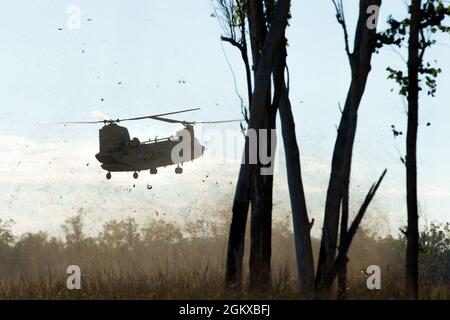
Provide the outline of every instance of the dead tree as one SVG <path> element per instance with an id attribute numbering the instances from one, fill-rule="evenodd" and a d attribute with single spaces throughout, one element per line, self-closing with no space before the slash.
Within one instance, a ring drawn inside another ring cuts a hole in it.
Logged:
<path id="1" fill-rule="evenodd" d="M 320 285 L 317 289 L 317 293 L 320 294 L 327 291 L 331 286 L 338 273 L 346 264 L 348 260 L 347 255 L 348 251 L 350 248 L 353 238 L 355 235 L 363 218 L 368 207 L 386 174 L 387 170 L 384 171 L 376 183 L 373 184 L 368 193 L 364 201 L 352 223 L 351 226 L 343 238 L 343 240 L 340 244 L 339 251 L 337 256 L 333 262 L 332 266 L 323 279 Z"/>
<path id="2" fill-rule="evenodd" d="M 346 100 L 343 110 L 333 153 L 330 178 L 326 197 L 325 212 L 319 258 L 316 279 L 316 287 L 323 287 L 323 281 L 333 266 L 336 254 L 341 205 L 346 183 L 349 179 L 354 139 L 356 134 L 358 110 L 365 88 L 371 67 L 371 59 L 376 47 L 376 28 L 368 28 L 367 22 L 372 15 L 368 10 L 370 6 L 381 6 L 381 0 L 360 0 L 359 16 L 356 28 L 353 52 L 350 51 L 347 27 L 341 0 L 337 1 L 332 0 L 336 8 L 338 21 L 342 26 L 344 31 L 345 47 L 351 70 L 351 81 Z"/>

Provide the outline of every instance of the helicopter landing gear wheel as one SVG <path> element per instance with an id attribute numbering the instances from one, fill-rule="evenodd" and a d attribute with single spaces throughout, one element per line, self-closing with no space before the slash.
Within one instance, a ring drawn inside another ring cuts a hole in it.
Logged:
<path id="1" fill-rule="evenodd" d="M 153 175 L 157 174 L 157 172 L 158 172 L 156 168 L 152 168 L 154 169 L 150 169 L 150 174 Z"/>
<path id="2" fill-rule="evenodd" d="M 110 172 L 109 171 L 106 175 L 106 179 L 109 180 L 110 180 L 112 176 Z"/>
<path id="3" fill-rule="evenodd" d="M 134 172 L 133 174 L 133 178 L 136 179 L 138 179 L 139 175 L 138 172 Z"/>
<path id="4" fill-rule="evenodd" d="M 183 170 L 181 167 L 176 167 L 175 169 L 175 173 L 178 174 L 182 174 Z"/>

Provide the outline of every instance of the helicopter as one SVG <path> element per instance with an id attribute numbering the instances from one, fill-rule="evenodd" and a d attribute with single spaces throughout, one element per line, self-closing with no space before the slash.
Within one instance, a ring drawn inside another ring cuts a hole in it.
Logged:
<path id="1" fill-rule="evenodd" d="M 183 169 L 180 165 L 187 161 L 192 161 L 202 156 L 205 148 L 195 136 L 194 127 L 197 124 L 214 124 L 232 122 L 240 122 L 244 120 L 205 121 L 197 122 L 176 120 L 165 116 L 195 111 L 200 110 L 200 108 L 195 108 L 153 115 L 122 119 L 91 121 L 63 122 L 56 122 L 56 124 L 101 124 L 105 125 L 99 131 L 99 151 L 95 156 L 97 160 L 101 163 L 101 168 L 107 171 L 106 177 L 109 181 L 112 177 L 112 172 L 133 172 L 133 178 L 137 180 L 141 171 L 149 170 L 152 175 L 157 174 L 158 168 L 173 165 L 177 165 L 175 169 L 175 174 L 182 174 Z M 146 141 L 141 141 L 136 137 L 131 139 L 127 128 L 119 125 L 119 123 L 139 120 L 153 120 L 183 125 L 184 129 L 177 131 L 176 135 L 170 137 L 150 139 Z M 187 148 L 182 148 L 183 142 L 185 147 L 187 143 Z"/>

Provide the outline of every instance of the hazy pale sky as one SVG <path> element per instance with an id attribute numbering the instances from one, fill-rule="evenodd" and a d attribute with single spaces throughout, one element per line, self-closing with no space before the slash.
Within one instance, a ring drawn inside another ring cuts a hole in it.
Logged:
<path id="1" fill-rule="evenodd" d="M 242 64 L 236 51 L 218 40 L 222 30 L 213 16 L 213 2 L 209 0 L 125 1 L 116 0 L 52 1 L 17 0 L 6 1 L 0 13 L 2 49 L 0 53 L 0 218 L 14 218 L 16 232 L 43 230 L 54 233 L 65 218 L 84 208 L 93 230 L 110 218 L 132 216 L 141 221 L 163 213 L 176 220 L 207 217 L 216 208 L 228 208 L 231 204 L 239 164 L 217 157 L 223 150 L 221 139 L 233 132 L 233 139 L 226 138 L 224 158 L 241 154 L 238 126 L 234 124 L 197 128 L 203 142 L 207 143 L 210 155 L 185 167 L 183 176 L 175 176 L 172 167 L 160 170 L 158 177 L 143 173 L 137 182 L 128 174 L 115 174 L 108 183 L 94 156 L 98 149 L 98 126 L 71 126 L 65 127 L 42 125 L 40 121 L 93 120 L 91 113 L 95 109 L 113 118 L 145 115 L 201 106 L 201 111 L 176 117 L 188 120 L 220 120 L 240 117 L 240 109 L 226 55 L 236 75 L 239 91 L 246 96 Z M 308 205 L 312 216 L 321 218 L 333 147 L 340 115 L 338 104 L 344 102 L 349 83 L 349 69 L 345 53 L 341 27 L 337 24 L 331 0 L 305 1 L 294 0 L 288 36 L 291 96 L 301 151 Z M 354 208 L 385 167 L 389 172 L 368 215 L 381 229 L 393 232 L 406 221 L 403 166 L 399 159 L 404 153 L 404 135 L 394 139 L 390 126 L 404 131 L 406 127 L 405 103 L 393 82 L 387 79 L 386 66 L 404 67 L 405 53 L 386 48 L 373 57 L 373 68 L 360 110 L 352 173 L 352 198 Z M 428 52 L 426 59 L 444 69 L 439 78 L 436 98 L 422 97 L 419 134 L 419 196 L 422 221 L 450 221 L 450 150 L 449 146 L 450 94 L 450 37 L 439 37 L 437 45 Z M 177 128 L 169 124 L 153 122 L 127 123 L 131 135 L 142 139 L 173 134 Z M 274 212 L 283 217 L 290 212 L 281 148 L 276 179 Z M 389 14 L 400 16 L 407 11 L 403 0 L 385 0 L 381 9 L 380 29 Z M 81 15 L 80 29 L 70 30 L 67 25 L 68 7 L 79 6 Z M 349 29 L 352 34 L 357 13 L 357 0 L 345 2 Z M 320 223 L 314 225 L 315 233 L 320 232 Z"/>

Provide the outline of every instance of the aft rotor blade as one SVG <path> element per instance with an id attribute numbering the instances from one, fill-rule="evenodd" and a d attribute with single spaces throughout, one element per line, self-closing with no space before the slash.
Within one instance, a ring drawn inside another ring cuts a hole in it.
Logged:
<path id="1" fill-rule="evenodd" d="M 153 117 L 152 119 L 166 122 L 171 123 L 178 123 L 186 125 L 187 124 L 191 125 L 200 124 L 217 124 L 224 123 L 239 122 L 246 121 L 243 119 L 226 120 L 212 121 L 198 121 L 200 122 L 194 121 L 185 121 L 167 118 L 159 117 Z"/>
<path id="2" fill-rule="evenodd" d="M 238 122 L 242 122 L 246 120 L 242 119 L 236 119 L 234 120 L 229 120 L 213 121 L 207 121 L 195 122 L 192 123 L 196 124 L 214 124 L 227 123 Z"/>
<path id="3" fill-rule="evenodd" d="M 175 123 L 188 124 L 192 122 L 190 122 L 178 120 L 168 118 L 158 117 L 160 116 L 156 116 L 151 118 L 151 119 L 156 120 L 157 120 L 170 123 Z"/>

